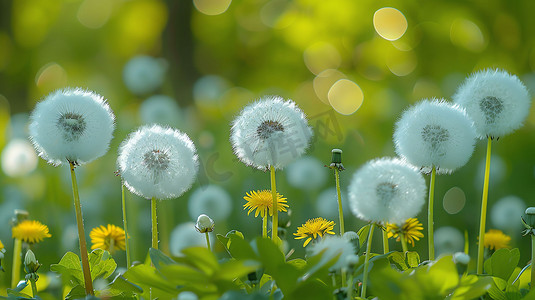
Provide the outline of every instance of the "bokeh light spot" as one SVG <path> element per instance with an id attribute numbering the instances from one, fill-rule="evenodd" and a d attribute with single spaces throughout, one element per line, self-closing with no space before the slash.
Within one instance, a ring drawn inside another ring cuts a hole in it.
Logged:
<path id="1" fill-rule="evenodd" d="M 386 58 L 386 63 L 390 71 L 397 76 L 406 76 L 414 71 L 417 65 L 417 58 L 415 54 L 411 51 L 397 51 L 394 52 Z"/>
<path id="2" fill-rule="evenodd" d="M 443 199 L 443 206 L 445 211 L 450 214 L 456 214 L 460 212 L 464 207 L 466 202 L 466 197 L 464 191 L 458 187 L 453 187 L 446 192 Z"/>
<path id="3" fill-rule="evenodd" d="M 480 52 L 485 49 L 486 43 L 482 32 L 478 26 L 474 22 L 464 19 L 456 19 L 452 24 L 450 30 L 450 39 L 453 44 L 466 49 L 473 52 Z"/>
<path id="4" fill-rule="evenodd" d="M 346 115 L 350 115 L 354 113 L 359 109 L 363 102 L 364 96 L 362 91 L 358 84 L 354 82 L 347 79 L 340 79 L 331 87 L 328 94 L 328 98 L 331 105 L 335 110 L 341 114 Z"/>
<path id="5" fill-rule="evenodd" d="M 333 84 L 339 80 L 347 77 L 341 72 L 337 70 L 333 69 L 329 69 L 322 72 L 315 77 L 313 81 L 313 87 L 316 94 L 319 99 L 326 104 L 330 105 L 329 101 L 328 96 L 329 91 Z"/>
<path id="6" fill-rule="evenodd" d="M 377 33 L 383 38 L 387 40 L 393 41 L 401 38 L 406 31 L 408 26 L 407 20 L 406 19 L 402 12 L 397 9 L 390 7 L 385 7 L 378 10 L 374 13 L 373 20 L 374 27 Z"/>
<path id="7" fill-rule="evenodd" d="M 327 69 L 335 69 L 339 67 L 341 62 L 341 57 L 337 49 L 332 45 L 328 43 L 320 42 L 321 43 L 316 43 L 307 48 L 304 52 L 304 60 L 307 67 L 310 71 L 316 75 Z"/>
<path id="8" fill-rule="evenodd" d="M 54 62 L 52 62 L 43 66 L 37 73 L 35 79 L 36 86 L 42 89 L 47 91 L 52 90 L 63 87 L 67 84 L 67 74 L 65 70 L 58 64 Z"/>
<path id="9" fill-rule="evenodd" d="M 268 26 L 277 29 L 282 29 L 288 27 L 295 19 L 295 17 L 286 17 L 285 14 L 289 5 L 289 2 L 285 0 L 273 0 L 266 3 L 262 8 L 260 12 L 260 17 L 263 23 Z"/>
<path id="10" fill-rule="evenodd" d="M 232 1 L 233 0 L 194 0 L 193 2 L 197 10 L 202 13 L 208 15 L 218 15 L 223 13 L 227 10 L 230 5 Z"/>
<path id="11" fill-rule="evenodd" d="M 102 27 L 109 20 L 112 10 L 112 1 L 108 0 L 86 0 L 81 3 L 77 15 L 78 19 L 82 25 L 89 28 L 96 29 Z"/>

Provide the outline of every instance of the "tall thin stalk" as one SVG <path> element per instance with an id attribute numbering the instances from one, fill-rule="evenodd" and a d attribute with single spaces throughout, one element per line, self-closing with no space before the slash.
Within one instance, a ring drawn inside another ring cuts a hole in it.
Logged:
<path id="1" fill-rule="evenodd" d="M 401 233 L 399 234 L 400 238 L 402 247 L 403 251 L 403 252 L 407 252 L 408 250 L 406 239 L 405 235 Z"/>
<path id="2" fill-rule="evenodd" d="M 484 184 L 483 188 L 482 201 L 480 221 L 479 238 L 478 249 L 477 274 L 483 274 L 484 247 L 484 238 L 486 222 L 486 216 L 488 195 L 489 179 L 490 170 L 491 150 L 491 138 L 489 135 L 487 145 L 486 161 L 485 168 Z"/>
<path id="3" fill-rule="evenodd" d="M 157 199 L 154 197 L 152 197 L 151 202 L 151 208 L 152 232 L 152 248 L 157 249 L 158 249 L 158 238 L 157 219 Z"/>
<path id="4" fill-rule="evenodd" d="M 367 247 L 365 259 L 364 269 L 362 287 L 361 294 L 361 298 L 366 298 L 366 292 L 368 275 L 369 263 L 371 248 L 373 233 L 375 225 L 374 223 L 370 225 L 369 233 L 367 243 Z"/>
<path id="5" fill-rule="evenodd" d="M 388 235 L 387 231 L 388 230 L 384 229 L 380 231 L 382 231 L 383 243 L 383 253 L 385 254 L 389 252 Z"/>
<path id="6" fill-rule="evenodd" d="M 535 285 L 535 272 L 533 267 L 535 260 L 535 235 L 531 234 L 531 282 L 530 289 L 534 289 Z"/>
<path id="7" fill-rule="evenodd" d="M 265 214 L 262 218 L 262 236 L 263 238 L 267 238 L 267 232 L 268 214 L 268 210 L 267 208 Z"/>
<path id="8" fill-rule="evenodd" d="M 77 182 L 75 172 L 75 163 L 70 161 L 70 166 L 72 183 L 74 202 L 78 232 L 79 240 L 80 254 L 84 279 L 86 294 L 89 295 L 94 295 L 91 276 L 89 263 L 88 258 L 88 254 L 86 242 L 85 233 L 82 214 Z"/>
<path id="9" fill-rule="evenodd" d="M 343 235 L 345 231 L 344 224 L 343 210 L 342 203 L 340 187 L 339 170 L 338 168 L 335 168 L 335 176 L 337 195 L 338 202 L 338 206 L 340 225 L 340 233 L 341 237 Z"/>
<path id="10" fill-rule="evenodd" d="M 17 285 L 20 279 L 21 259 L 22 242 L 20 239 L 16 238 L 14 240 L 13 258 L 12 271 L 11 288 L 15 288 Z"/>
<path id="11" fill-rule="evenodd" d="M 206 230 L 205 234 L 207 245 L 208 250 L 211 250 L 211 248 L 209 236 L 209 232 L 207 231 Z"/>
<path id="12" fill-rule="evenodd" d="M 428 240 L 429 256 L 429 260 L 435 260 L 434 241 L 434 219 L 433 215 L 434 199 L 434 192 L 436 172 L 436 167 L 433 165 L 431 173 L 429 193 L 428 212 Z"/>
<path id="13" fill-rule="evenodd" d="M 129 242 L 129 237 L 127 223 L 126 199 L 125 194 L 125 187 L 123 183 L 121 185 L 122 201 L 123 219 L 123 223 L 125 235 L 125 249 L 126 253 L 127 269 L 130 268 L 131 264 L 131 260 Z"/>
<path id="14" fill-rule="evenodd" d="M 276 187 L 275 168 L 272 166 L 270 166 L 271 191 L 272 193 L 273 202 L 272 206 L 273 210 L 272 225 L 272 239 L 275 243 L 279 244 L 278 231 L 278 207 L 277 194 Z"/>

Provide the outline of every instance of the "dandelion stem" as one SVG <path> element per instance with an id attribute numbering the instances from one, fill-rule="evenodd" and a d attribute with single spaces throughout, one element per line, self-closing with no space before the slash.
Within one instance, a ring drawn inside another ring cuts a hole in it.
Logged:
<path id="1" fill-rule="evenodd" d="M 350 273 L 349 278 L 347 282 L 347 287 L 348 285 L 347 292 L 347 298 L 348 300 L 352 300 L 354 299 L 353 294 L 354 287 L 353 282 L 353 273 Z"/>
<path id="2" fill-rule="evenodd" d="M 152 248 L 157 249 L 158 249 L 158 238 L 157 219 L 157 214 L 156 207 L 157 199 L 154 197 L 152 197 L 151 202 L 151 210 L 152 230 Z"/>
<path id="3" fill-rule="evenodd" d="M 211 248 L 209 236 L 209 232 L 208 231 L 206 232 L 205 233 L 207 245 L 208 250 L 212 251 L 211 250 Z"/>
<path id="4" fill-rule="evenodd" d="M 403 251 L 403 252 L 407 252 L 408 250 L 406 239 L 405 235 L 401 233 L 399 234 L 400 238 L 402 247 Z"/>
<path id="5" fill-rule="evenodd" d="M 36 281 L 33 279 L 29 279 L 29 280 L 31 284 L 32 292 L 32 296 L 33 298 L 37 298 L 37 290 Z"/>
<path id="6" fill-rule="evenodd" d="M 337 193 L 338 202 L 338 206 L 340 225 L 340 235 L 343 235 L 345 231 L 344 226 L 343 210 L 342 203 L 340 188 L 339 169 L 337 168 L 335 168 L 335 177 Z"/>
<path id="7" fill-rule="evenodd" d="M 482 197 L 482 201 L 480 221 L 479 239 L 478 250 L 477 270 L 477 274 L 483 274 L 484 249 L 484 237 L 486 221 L 487 202 L 488 196 L 488 190 L 490 169 L 491 149 L 491 137 L 488 137 L 485 170 L 484 180 L 484 184 Z"/>
<path id="8" fill-rule="evenodd" d="M 432 169 L 430 181 L 429 195 L 428 212 L 428 240 L 429 256 L 429 260 L 435 260 L 434 241 L 434 220 L 433 216 L 434 196 L 434 192 L 436 172 L 436 167 L 433 165 Z"/>
<path id="9" fill-rule="evenodd" d="M 123 222 L 125 234 L 125 249 L 126 253 L 127 269 L 131 266 L 131 260 L 129 244 L 129 238 L 127 226 L 126 198 L 125 195 L 125 188 L 124 184 L 121 184 L 122 202 L 123 218 Z"/>
<path id="10" fill-rule="evenodd" d="M 535 235 L 532 234 L 531 237 L 532 250 L 531 251 L 531 282 L 530 289 L 534 289 L 535 281 L 535 272 L 533 269 L 533 264 L 535 261 Z"/>
<path id="11" fill-rule="evenodd" d="M 15 237 L 14 242 L 13 259 L 12 272 L 12 276 L 11 287 L 14 288 L 16 287 L 18 283 L 20 278 L 21 260 L 21 254 L 22 242 L 20 239 L 16 238 Z"/>
<path id="12" fill-rule="evenodd" d="M 91 276 L 89 263 L 88 258 L 88 254 L 85 235 L 82 212 L 75 172 L 75 167 L 74 162 L 70 162 L 70 166 L 72 183 L 74 202 L 77 224 L 79 241 L 80 253 L 86 293 L 88 295 L 94 295 Z"/>
<path id="13" fill-rule="evenodd" d="M 368 274 L 369 264 L 370 254 L 371 250 L 371 246 L 374 228 L 376 224 L 371 224 L 370 226 L 368 238 L 367 243 L 367 247 L 365 259 L 364 269 L 362 287 L 361 294 L 361 298 L 366 298 L 366 291 Z"/>
<path id="14" fill-rule="evenodd" d="M 266 208 L 266 213 L 262 219 L 262 224 L 263 222 L 262 229 L 262 236 L 263 238 L 267 238 L 267 229 L 268 217 L 267 210 Z"/>
<path id="15" fill-rule="evenodd" d="M 272 229 L 272 240 L 277 244 L 279 244 L 278 239 L 278 208 L 277 204 L 278 204 L 277 198 L 276 183 L 275 174 L 275 170 L 274 166 L 270 166 L 271 180 L 271 188 L 273 201 L 272 210 L 273 208 Z"/>
<path id="16" fill-rule="evenodd" d="M 389 252 L 388 235 L 388 234 L 386 230 L 387 229 L 383 230 L 382 229 L 383 245 L 384 254 L 388 253 Z"/>

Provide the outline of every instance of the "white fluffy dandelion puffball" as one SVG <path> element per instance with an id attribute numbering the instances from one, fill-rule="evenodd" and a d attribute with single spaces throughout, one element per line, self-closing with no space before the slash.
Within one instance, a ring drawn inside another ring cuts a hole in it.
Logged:
<path id="1" fill-rule="evenodd" d="M 276 96 L 264 98 L 245 107 L 232 124 L 230 140 L 236 155 L 244 164 L 265 170 L 272 166 L 277 169 L 281 169 L 304 153 L 310 142 L 313 132 L 309 126 L 305 115 L 293 101 Z"/>
<path id="2" fill-rule="evenodd" d="M 150 93 L 159 88 L 163 83 L 167 67 L 167 63 L 164 59 L 160 59 L 149 56 L 140 55 L 134 57 L 128 61 L 123 70 L 123 79 L 126 86 L 133 94 L 140 95 Z"/>
<path id="3" fill-rule="evenodd" d="M 114 115 L 106 101 L 103 97 L 95 93 L 77 88 L 56 91 L 47 96 L 44 100 L 38 103 L 31 115 L 29 128 L 31 140 L 39 155 L 49 163 L 57 166 L 70 161 L 77 164 L 83 164 L 91 161 L 103 155 L 108 151 L 110 142 L 113 136 L 114 126 Z"/>
<path id="4" fill-rule="evenodd" d="M 349 202 L 351 210 L 355 216 L 365 221 L 384 222 L 399 224 L 403 223 L 406 219 L 414 217 L 419 213 L 425 201 L 426 191 L 426 185 L 422 174 L 414 167 L 396 158 L 381 158 L 368 162 L 363 166 L 353 175 L 349 188 Z"/>
<path id="5" fill-rule="evenodd" d="M 401 118 L 397 121 L 394 134 L 396 153 L 414 166 L 421 167 L 423 172 L 429 173 L 434 165 L 438 174 L 450 173 L 466 164 L 474 151 L 476 134 L 473 122 L 462 108 L 457 105 L 452 105 L 442 100 L 435 99 L 431 100 L 424 99 L 404 112 Z"/>
<path id="6" fill-rule="evenodd" d="M 467 112 L 474 122 L 478 136 L 482 139 L 489 137 L 494 138 L 498 138 L 508 134 L 519 128 L 528 115 L 531 104 L 531 98 L 524 84 L 515 75 L 511 75 L 502 70 L 483 70 L 475 73 L 468 77 L 459 88 L 453 97 L 453 101 L 466 108 Z"/>
<path id="7" fill-rule="evenodd" d="M 141 127 L 136 131 L 130 134 L 128 138 L 121 144 L 117 161 L 119 170 L 125 185 L 131 192 L 148 199 L 153 198 L 162 199 L 177 198 L 190 188 L 195 180 L 198 168 L 198 160 L 194 144 L 187 135 L 178 130 L 157 125 L 147 125 Z"/>

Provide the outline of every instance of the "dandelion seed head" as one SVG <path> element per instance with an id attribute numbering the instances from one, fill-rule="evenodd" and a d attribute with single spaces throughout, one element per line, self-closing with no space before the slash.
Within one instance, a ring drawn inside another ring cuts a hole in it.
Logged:
<path id="1" fill-rule="evenodd" d="M 42 101 L 37 104 L 30 118 L 31 122 L 29 126 L 30 138 L 40 156 L 51 164 L 60 165 L 70 161 L 80 164 L 89 162 L 105 154 L 108 150 L 115 126 L 113 113 L 105 100 L 100 95 L 77 88 L 71 89 L 59 90 L 50 94 Z"/>
<path id="2" fill-rule="evenodd" d="M 426 188 L 425 181 L 423 177 L 416 168 L 396 158 L 383 158 L 370 161 L 363 166 L 353 175 L 349 188 L 349 202 L 351 210 L 355 216 L 366 221 L 400 224 L 419 213 L 425 201 Z"/>
<path id="3" fill-rule="evenodd" d="M 198 160 L 195 147 L 193 143 L 186 134 L 174 129 L 157 125 L 147 125 L 141 127 L 130 135 L 120 146 L 117 164 L 125 185 L 130 191 L 145 198 L 169 199 L 178 197 L 190 188 L 196 177 L 198 166 Z"/>
<path id="4" fill-rule="evenodd" d="M 178 294 L 178 296 L 177 300 L 198 300 L 198 296 L 194 293 L 190 291 L 183 291 Z"/>
<path id="5" fill-rule="evenodd" d="M 315 207 L 318 214 L 329 219 L 335 219 L 339 217 L 337 191 L 335 187 L 331 187 L 324 190 L 318 195 Z M 346 191 L 342 190 L 341 192 L 342 204 L 344 215 L 349 214 L 349 208 L 348 197 Z"/>
<path id="6" fill-rule="evenodd" d="M 459 88 L 453 98 L 455 102 L 464 107 L 471 118 L 473 119 L 478 137 L 482 139 L 489 136 L 495 138 L 501 137 L 512 132 L 520 127 L 528 115 L 531 104 L 531 98 L 525 86 L 516 76 L 499 69 L 494 70 L 489 69 L 476 72 L 469 76 Z"/>
<path id="7" fill-rule="evenodd" d="M 142 123 L 147 124 L 158 124 L 170 126 L 177 126 L 182 118 L 180 107 L 178 105 L 175 100 L 168 96 L 164 95 L 153 95 L 142 102 L 139 111 L 140 116 Z"/>
<path id="8" fill-rule="evenodd" d="M 515 196 L 510 195 L 502 198 L 499 200 L 492 206 L 490 215 L 492 223 L 497 229 L 515 231 L 522 229 L 522 223 L 517 221 L 524 213 L 527 206 L 524 201 L 520 198 Z"/>
<path id="9" fill-rule="evenodd" d="M 215 222 L 225 221 L 231 214 L 233 205 L 231 197 L 227 191 L 220 187 L 215 185 L 208 185 L 197 188 L 190 196 L 188 203 L 188 208 L 189 214 L 192 220 L 203 214 L 210 216 Z"/>
<path id="10" fill-rule="evenodd" d="M 170 241 L 169 246 L 171 255 L 176 256 L 184 256 L 181 252 L 184 248 L 203 246 L 201 247 L 206 247 L 206 240 L 205 236 L 197 231 L 195 227 L 196 224 L 193 222 L 188 222 L 179 225 L 172 230 L 170 237 Z M 214 236 L 209 232 L 211 244 L 213 244 Z"/>
<path id="11" fill-rule="evenodd" d="M 27 175 L 37 168 L 38 159 L 34 149 L 31 143 L 24 139 L 14 139 L 9 142 L 4 149 L 1 156 L 2 168 L 5 174 L 11 177 L 18 177 Z"/>
<path id="12" fill-rule="evenodd" d="M 133 94 L 140 95 L 152 92 L 162 85 L 167 67 L 165 60 L 143 55 L 139 55 L 134 57 L 128 61 L 123 70 L 123 79 L 126 86 Z"/>
<path id="13" fill-rule="evenodd" d="M 457 228 L 449 226 L 445 226 L 439 228 L 435 230 L 434 237 L 434 244 L 437 254 L 437 255 L 446 254 L 451 254 L 462 251 L 464 247 L 464 236 Z"/>
<path id="14" fill-rule="evenodd" d="M 293 187 L 305 190 L 316 190 L 322 187 L 326 183 L 328 173 L 322 162 L 315 158 L 310 156 L 305 156 L 289 164 L 286 171 L 288 183 Z"/>
<path id="15" fill-rule="evenodd" d="M 342 269 L 347 269 L 349 261 L 348 258 L 350 256 L 355 255 L 356 249 L 352 242 L 348 240 L 338 236 L 327 236 L 318 242 L 314 244 L 309 247 L 309 253 L 312 255 L 317 255 L 323 251 L 324 251 L 321 260 L 325 262 L 335 258 L 337 255 L 338 257 L 335 264 L 328 269 L 331 271 L 338 271 L 338 272 Z"/>
<path id="16" fill-rule="evenodd" d="M 452 105 L 442 100 L 434 99 L 430 100 L 425 99 L 406 110 L 396 124 L 394 135 L 394 140 L 397 154 L 412 164 L 421 168 L 425 172 L 430 172 L 434 165 L 438 174 L 449 173 L 466 164 L 473 153 L 476 135 L 473 123 L 464 110 L 459 105 Z"/>
<path id="17" fill-rule="evenodd" d="M 236 155 L 244 164 L 265 170 L 272 166 L 280 170 L 304 153 L 310 142 L 312 135 L 312 131 L 307 122 L 305 114 L 301 111 L 293 101 L 283 99 L 277 96 L 263 98 L 245 107 L 240 114 L 232 123 L 230 140 Z"/>

